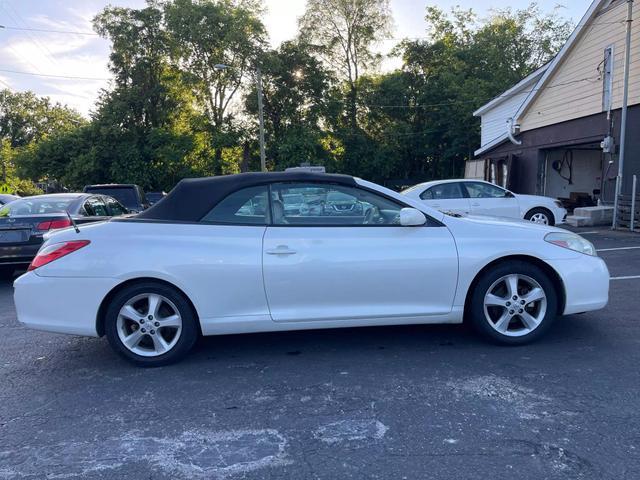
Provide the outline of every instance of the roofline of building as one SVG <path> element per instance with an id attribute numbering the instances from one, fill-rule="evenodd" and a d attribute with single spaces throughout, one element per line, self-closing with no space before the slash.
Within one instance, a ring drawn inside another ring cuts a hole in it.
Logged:
<path id="1" fill-rule="evenodd" d="M 586 28 L 590 26 L 591 22 L 602 6 L 610 0 L 593 0 L 587 11 L 581 19 L 577 26 L 554 59 L 549 63 L 548 67 L 533 89 L 516 112 L 514 116 L 514 123 L 518 123 L 531 104 L 537 97 L 539 93 L 545 86 L 550 77 L 555 73 L 565 58 L 575 45 L 581 34 Z"/>
<path id="2" fill-rule="evenodd" d="M 546 71 L 550 64 L 551 63 L 546 64 L 530 74 L 515 85 L 499 95 L 495 97 L 490 101 L 473 112 L 473 116 L 479 116 L 491 109 L 501 104 L 531 84 L 536 83 L 541 75 Z"/>
<path id="3" fill-rule="evenodd" d="M 474 152 L 474 156 L 476 157 L 490 150 L 507 141 L 508 141 L 508 135 L 505 131 L 505 133 L 483 146 Z"/>

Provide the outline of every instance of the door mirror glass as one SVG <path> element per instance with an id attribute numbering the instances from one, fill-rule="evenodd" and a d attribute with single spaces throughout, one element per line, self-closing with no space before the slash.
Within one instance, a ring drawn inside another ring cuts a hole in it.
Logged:
<path id="1" fill-rule="evenodd" d="M 400 222 L 401 226 L 421 226 L 425 224 L 427 220 L 426 216 L 420 211 L 414 208 L 402 208 L 400 212 Z"/>

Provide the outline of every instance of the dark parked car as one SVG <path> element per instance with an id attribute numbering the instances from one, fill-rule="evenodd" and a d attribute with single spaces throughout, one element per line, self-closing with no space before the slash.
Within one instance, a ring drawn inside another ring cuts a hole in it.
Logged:
<path id="1" fill-rule="evenodd" d="M 84 187 L 83 191 L 86 193 L 100 194 L 110 196 L 116 199 L 132 213 L 139 213 L 146 209 L 150 206 L 149 202 L 143 190 L 139 185 L 133 184 L 105 184 L 101 185 L 89 185 Z"/>
<path id="2" fill-rule="evenodd" d="M 79 193 L 63 193 L 42 195 L 18 199 L 0 208 L 0 265 L 5 271 L 28 265 L 34 257 L 43 242 L 43 235 L 48 231 L 73 226 L 69 216 L 78 224 L 106 220 L 112 217 L 126 214 L 129 211 L 113 198 L 107 196 Z"/>
<path id="3" fill-rule="evenodd" d="M 148 192 L 145 194 L 148 202 L 150 206 L 153 205 L 165 197 L 167 193 L 163 191 L 161 192 Z"/>
<path id="4" fill-rule="evenodd" d="M 19 196 L 7 194 L 0 194 L 0 206 L 11 202 L 20 198 Z"/>

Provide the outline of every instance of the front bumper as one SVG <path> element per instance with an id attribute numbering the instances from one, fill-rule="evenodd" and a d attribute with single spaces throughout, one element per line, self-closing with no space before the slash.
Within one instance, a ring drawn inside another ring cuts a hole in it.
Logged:
<path id="1" fill-rule="evenodd" d="M 568 211 L 564 208 L 562 208 L 556 207 L 554 211 L 553 212 L 555 219 L 555 223 L 556 225 L 563 224 L 566 222 L 566 218 L 568 214 Z"/>
<path id="2" fill-rule="evenodd" d="M 118 283 L 118 279 L 106 278 L 86 278 L 40 277 L 34 272 L 28 272 L 14 281 L 14 298 L 18 320 L 27 327 L 39 330 L 61 333 L 89 336 L 98 336 L 96 328 L 97 315 L 101 302 L 105 297 Z"/>
<path id="3" fill-rule="evenodd" d="M 568 259 L 548 261 L 560 276 L 564 285 L 565 293 L 565 307 L 563 313 L 565 315 L 580 313 L 597 310 L 604 308 L 608 304 L 610 274 L 604 261 L 599 257 L 594 257 L 586 255 L 582 255 L 578 262 L 576 259 Z"/>

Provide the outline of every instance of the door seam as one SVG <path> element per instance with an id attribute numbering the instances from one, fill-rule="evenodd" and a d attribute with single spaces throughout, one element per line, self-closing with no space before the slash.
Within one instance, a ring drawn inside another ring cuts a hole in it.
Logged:
<path id="1" fill-rule="evenodd" d="M 261 270 L 263 285 L 263 290 L 268 310 L 269 317 L 271 318 L 272 322 L 276 322 L 273 318 L 266 287 L 265 270 L 264 272 L 265 266 L 265 238 L 269 227 L 266 226 L 262 236 L 261 249 Z"/>

